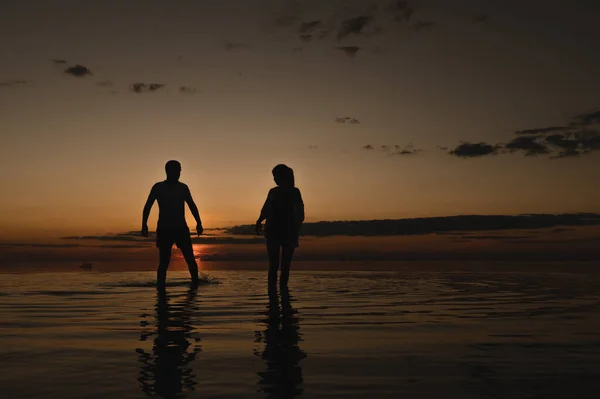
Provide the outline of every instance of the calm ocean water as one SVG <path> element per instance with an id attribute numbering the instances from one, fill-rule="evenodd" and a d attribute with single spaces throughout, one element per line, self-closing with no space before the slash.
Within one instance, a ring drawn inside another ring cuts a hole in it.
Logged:
<path id="1" fill-rule="evenodd" d="M 222 284 L 206 284 L 193 291 L 188 285 L 186 272 L 169 273 L 170 286 L 162 294 L 153 287 L 153 272 L 0 274 L 0 397 L 5 398 L 229 398 L 420 398 L 589 398 L 600 389 L 600 277 L 596 274 L 521 272 L 332 272 L 300 271 L 293 273 L 289 294 L 267 296 L 264 271 L 213 271 L 210 276 L 218 278 Z"/>

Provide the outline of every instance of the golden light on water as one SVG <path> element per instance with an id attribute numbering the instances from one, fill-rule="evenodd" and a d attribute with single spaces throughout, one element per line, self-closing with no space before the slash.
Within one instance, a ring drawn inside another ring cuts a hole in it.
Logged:
<path id="1" fill-rule="evenodd" d="M 194 256 L 197 262 L 198 262 L 199 268 L 202 261 L 201 256 L 205 254 L 206 253 L 205 249 L 205 245 L 199 244 L 193 244 L 193 250 Z"/>

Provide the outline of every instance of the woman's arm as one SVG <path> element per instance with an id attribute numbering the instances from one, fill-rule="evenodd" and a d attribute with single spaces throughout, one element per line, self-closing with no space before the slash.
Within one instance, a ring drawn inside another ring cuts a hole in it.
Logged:
<path id="1" fill-rule="evenodd" d="M 305 218 L 305 214 L 304 205 L 300 190 L 296 188 L 296 191 L 297 195 L 295 196 L 294 211 L 295 212 L 294 219 L 296 223 L 296 227 L 298 231 L 299 230 Z"/>
<path id="2" fill-rule="evenodd" d="M 269 192 L 260 213 L 259 217 L 256 222 L 256 235 L 260 234 L 262 227 L 262 222 L 267 219 L 268 215 L 268 209 L 270 205 L 271 197 L 271 191 L 269 191 Z"/>
<path id="3" fill-rule="evenodd" d="M 271 192 L 269 192 L 269 193 L 262 208 L 261 209 L 259 217 L 257 220 L 257 223 L 261 223 L 266 219 L 267 219 L 268 212 L 268 208 L 270 203 L 271 197 Z"/>

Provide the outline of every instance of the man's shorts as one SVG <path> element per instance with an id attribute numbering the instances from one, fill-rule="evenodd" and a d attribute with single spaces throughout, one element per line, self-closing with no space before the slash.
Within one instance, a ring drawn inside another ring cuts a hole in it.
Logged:
<path id="1" fill-rule="evenodd" d="M 192 246 L 190 232 L 189 228 L 179 228 L 175 229 L 157 229 L 156 234 L 156 247 L 161 248 L 168 247 L 166 248 L 171 248 L 174 243 L 176 244 L 179 249 Z"/>

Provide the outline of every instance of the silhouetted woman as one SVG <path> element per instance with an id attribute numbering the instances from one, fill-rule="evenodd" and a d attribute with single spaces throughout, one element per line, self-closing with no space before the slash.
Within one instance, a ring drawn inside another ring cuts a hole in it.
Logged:
<path id="1" fill-rule="evenodd" d="M 279 164 L 273 168 L 272 173 L 277 187 L 272 188 L 269 192 L 256 224 L 256 233 L 260 233 L 262 220 L 266 220 L 265 232 L 269 262 L 269 271 L 268 276 L 269 288 L 276 288 L 277 272 L 280 267 L 280 286 L 286 287 L 289 279 L 290 266 L 294 251 L 298 244 L 299 230 L 304 220 L 304 206 L 300 191 L 295 185 L 293 170 L 285 165 Z"/>
<path id="2" fill-rule="evenodd" d="M 302 340 L 300 330 L 299 315 L 297 310 L 293 308 L 292 303 L 294 299 L 286 288 L 281 288 L 281 308 L 279 302 L 277 291 L 269 290 L 269 303 L 265 314 L 267 318 L 260 321 L 267 327 L 261 332 L 256 342 L 264 343 L 264 350 L 255 350 L 255 354 L 265 360 L 266 370 L 259 372 L 259 389 L 266 394 L 266 398 L 281 399 L 290 399 L 303 394 L 303 377 L 301 365 L 301 360 L 307 357 L 306 353 L 298 347 Z"/>

